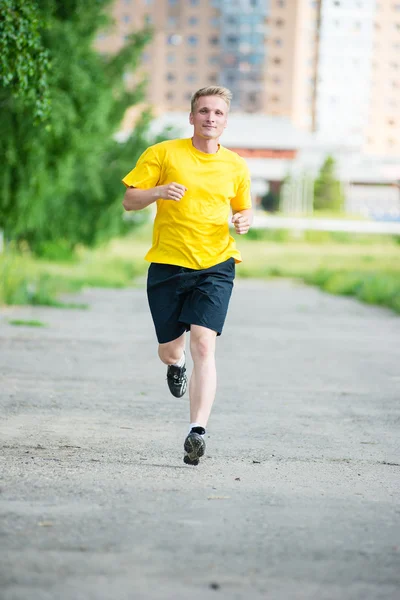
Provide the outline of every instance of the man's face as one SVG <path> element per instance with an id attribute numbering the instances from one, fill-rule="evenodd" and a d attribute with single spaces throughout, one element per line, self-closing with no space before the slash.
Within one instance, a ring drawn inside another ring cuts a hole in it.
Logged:
<path id="1" fill-rule="evenodd" d="M 218 139 L 221 135 L 227 124 L 228 107 L 225 101 L 221 98 L 217 96 L 204 96 L 199 98 L 195 104 L 194 112 L 190 114 L 189 121 L 194 127 L 194 135 L 208 139 Z"/>

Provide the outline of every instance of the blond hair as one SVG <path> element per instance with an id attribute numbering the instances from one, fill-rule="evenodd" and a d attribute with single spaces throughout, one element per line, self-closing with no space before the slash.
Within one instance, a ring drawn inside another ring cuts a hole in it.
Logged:
<path id="1" fill-rule="evenodd" d="M 200 89 L 194 93 L 191 99 L 191 112 L 194 113 L 197 100 L 201 97 L 208 96 L 217 96 L 223 99 L 226 103 L 229 110 L 230 102 L 232 98 L 232 94 L 230 90 L 224 87 L 220 86 L 210 86 L 206 87 Z"/>

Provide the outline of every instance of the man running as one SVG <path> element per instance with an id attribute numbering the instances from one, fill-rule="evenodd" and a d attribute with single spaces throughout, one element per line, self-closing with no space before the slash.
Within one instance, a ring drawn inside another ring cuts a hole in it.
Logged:
<path id="1" fill-rule="evenodd" d="M 219 145 L 219 139 L 225 128 L 232 95 L 228 89 L 216 86 L 199 89 L 192 97 L 189 120 L 193 128 L 193 138 L 170 140 L 150 146 L 139 159 L 135 168 L 122 180 L 126 187 L 123 205 L 126 211 L 143 209 L 156 201 L 157 211 L 154 223 L 152 246 L 145 258 L 150 264 L 147 282 L 147 295 L 159 345 L 158 352 L 161 361 L 167 365 L 167 380 L 170 391 L 176 397 L 182 397 L 187 387 L 185 352 L 186 332 L 190 330 L 190 348 L 193 364 L 189 387 L 190 407 L 190 428 L 184 443 L 184 463 L 197 466 L 205 451 L 205 433 L 216 391 L 215 345 L 217 336 L 221 335 L 233 286 L 235 274 L 235 263 L 241 262 L 241 256 L 229 231 L 229 214 L 232 209 L 232 220 L 237 234 L 247 234 L 252 220 L 249 172 L 245 161 L 235 153 Z"/>

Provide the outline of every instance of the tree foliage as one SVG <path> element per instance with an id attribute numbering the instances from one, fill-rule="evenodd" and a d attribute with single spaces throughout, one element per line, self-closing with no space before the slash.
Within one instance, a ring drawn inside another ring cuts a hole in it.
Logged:
<path id="1" fill-rule="evenodd" d="M 43 120 L 48 116 L 50 107 L 48 77 L 50 65 L 48 49 L 43 46 L 42 33 L 46 27 L 46 22 L 41 18 L 41 14 L 34 0 L 0 0 L 0 89 L 6 93 L 1 93 L 0 100 L 3 107 L 8 99 L 18 98 L 27 106 L 31 108 L 36 119 Z"/>
<path id="2" fill-rule="evenodd" d="M 342 210 L 344 201 L 341 183 L 336 177 L 335 172 L 335 159 L 331 156 L 327 156 L 321 168 L 318 176 L 314 183 L 314 209 L 338 211 Z"/>
<path id="3" fill-rule="evenodd" d="M 34 112 L 24 100 L 22 90 L 18 94 L 18 80 L 10 78 L 1 87 L 0 91 L 4 100 L 0 120 L 0 151 L 6 158 L 0 176 L 0 228 L 4 229 L 7 238 L 27 243 L 34 250 L 38 251 L 49 241 L 58 240 L 72 248 L 79 243 L 90 245 L 113 234 L 121 233 L 127 226 L 121 217 L 121 177 L 126 173 L 125 158 L 129 152 L 129 170 L 134 164 L 135 158 L 146 146 L 146 119 L 140 124 L 133 137 L 134 143 L 118 144 L 113 138 L 127 107 L 142 99 L 142 86 L 128 92 L 124 85 L 123 75 L 124 69 L 135 70 L 143 48 L 150 38 L 150 31 L 134 33 L 119 54 L 105 58 L 93 49 L 96 32 L 107 23 L 105 10 L 111 0 L 63 0 L 40 0 L 35 9 L 40 21 L 48 25 L 41 31 L 40 46 L 52 62 L 47 78 L 51 108 L 45 125 L 34 126 Z M 12 44 L 7 48 L 9 65 L 17 60 L 13 53 L 15 49 Z M 35 82 L 34 78 L 27 82 L 29 90 Z M 40 73 L 40 59 L 36 66 Z"/>

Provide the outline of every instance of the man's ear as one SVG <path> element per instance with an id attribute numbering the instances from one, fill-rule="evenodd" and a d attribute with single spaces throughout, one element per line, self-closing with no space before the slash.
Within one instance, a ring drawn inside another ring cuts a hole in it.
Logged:
<path id="1" fill-rule="evenodd" d="M 193 115 L 191 112 L 189 115 L 189 122 L 192 126 L 193 124 Z"/>

